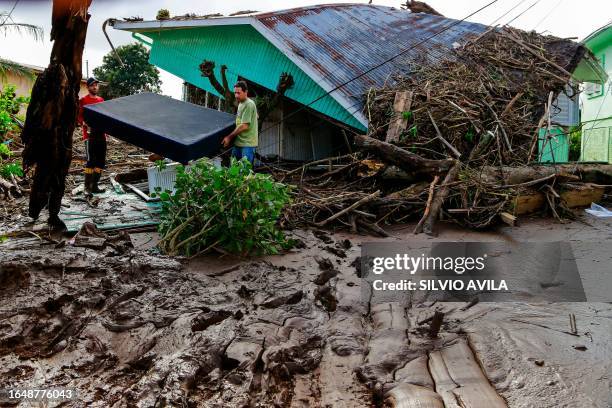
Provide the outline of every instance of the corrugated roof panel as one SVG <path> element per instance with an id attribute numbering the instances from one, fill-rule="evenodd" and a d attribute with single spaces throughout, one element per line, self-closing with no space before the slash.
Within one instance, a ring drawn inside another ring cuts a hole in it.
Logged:
<path id="1" fill-rule="evenodd" d="M 282 70 L 293 73 L 296 82 L 295 87 L 287 92 L 287 96 L 308 106 L 319 97 L 323 99 L 311 105 L 313 109 L 354 127 L 364 129 L 365 118 L 361 115 L 364 94 L 372 87 L 382 86 L 394 73 L 408 69 L 406 63 L 415 64 L 451 56 L 450 51 L 455 42 L 463 43 L 470 37 L 479 35 L 489 27 L 479 24 L 454 20 L 422 13 L 414 13 L 389 7 L 365 4 L 330 4 L 266 13 L 245 17 L 226 17 L 219 19 L 176 20 L 128 23 L 116 22 L 118 29 L 140 32 L 154 39 L 151 62 L 204 89 L 212 90 L 208 82 L 201 77 L 197 68 L 202 59 L 212 59 L 234 68 L 234 72 L 273 90 Z M 366 71 L 403 52 L 401 56 L 363 75 Z M 332 97 L 323 95 L 348 81 L 352 82 L 331 93 Z M 434 35 L 446 27 L 452 27 L 442 33 Z"/>
<path id="2" fill-rule="evenodd" d="M 394 60 L 351 82 L 337 91 L 358 106 L 364 93 L 372 86 L 380 86 L 395 72 L 406 69 L 406 65 L 400 64 L 404 59 L 418 63 L 420 58 L 437 59 L 448 54 L 454 42 L 465 42 L 468 37 L 478 35 L 488 28 L 478 23 L 463 22 L 427 14 L 410 12 L 382 6 L 358 4 L 339 4 L 308 7 L 253 16 L 275 37 L 282 42 L 305 64 L 310 66 L 327 82 L 336 87 L 356 77 L 386 60 L 406 50 L 447 27 L 457 24 Z"/>
<path id="3" fill-rule="evenodd" d="M 215 61 L 217 79 L 221 80 L 220 68 L 224 63 L 228 68 L 228 82 L 234 83 L 239 75 L 271 90 L 275 90 L 280 76 L 284 72 L 292 73 L 295 85 L 285 93 L 287 97 L 301 103 L 306 104 L 322 96 L 321 100 L 313 104 L 311 108 L 344 123 L 357 128 L 361 127 L 355 118 L 350 115 L 330 96 L 325 96 L 325 91 L 252 27 L 248 25 L 228 26 L 217 27 L 199 27 L 187 29 L 149 32 L 145 34 L 154 41 L 150 56 L 150 62 L 190 83 L 208 91 L 217 94 L 207 79 L 201 76 L 198 65 L 204 60 Z"/>

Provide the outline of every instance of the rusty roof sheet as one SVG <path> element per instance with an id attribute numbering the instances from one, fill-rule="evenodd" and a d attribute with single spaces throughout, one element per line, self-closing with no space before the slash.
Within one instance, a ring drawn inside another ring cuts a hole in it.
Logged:
<path id="1" fill-rule="evenodd" d="M 327 4 L 240 16 L 218 18 L 132 22 L 113 22 L 116 29 L 139 32 L 168 30 L 204 26 L 250 24 L 325 90 L 332 91 L 331 96 L 362 124 L 367 125 L 367 121 L 362 113 L 363 97 L 370 87 L 383 85 L 393 73 L 406 70 L 408 66 L 451 56 L 450 50 L 456 42 L 460 43 L 485 31 L 488 27 L 478 23 L 463 22 L 443 17 L 382 6 L 367 4 Z M 377 68 L 344 86 L 340 86 L 401 52 L 400 57 Z M 430 39 L 423 41 L 447 27 L 452 27 Z"/>
<path id="2" fill-rule="evenodd" d="M 321 81 L 326 81 L 329 88 L 335 88 L 392 57 L 416 46 L 392 61 L 355 80 L 335 91 L 351 101 L 357 111 L 361 111 L 361 99 L 370 87 L 382 85 L 395 72 L 406 70 L 406 62 L 417 64 L 424 59 L 437 60 L 448 55 L 455 42 L 461 43 L 485 31 L 488 27 L 478 23 L 464 22 L 433 15 L 418 13 L 382 6 L 363 4 L 329 4 L 260 14 L 253 16 L 277 41 L 277 45 L 284 45 L 285 49 L 304 63 L 299 65 L 311 67 Z M 448 26 L 452 27 L 419 45 L 424 40 Z"/>

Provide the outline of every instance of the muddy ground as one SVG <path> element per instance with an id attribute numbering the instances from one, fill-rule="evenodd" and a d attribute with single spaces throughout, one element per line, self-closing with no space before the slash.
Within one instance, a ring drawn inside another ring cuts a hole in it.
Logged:
<path id="1" fill-rule="evenodd" d="M 395 403 L 407 402 L 402 395 L 416 388 L 432 401 L 430 407 L 610 407 L 610 376 L 612 365 L 612 304 L 603 302 L 569 303 L 429 303 L 404 306 L 397 303 L 372 304 L 362 297 L 360 273 L 355 260 L 360 254 L 360 243 L 374 238 L 296 230 L 305 245 L 284 255 L 249 260 L 208 256 L 189 261 L 158 256 L 154 250 L 155 234 L 136 234 L 107 241 L 86 240 L 77 245 L 49 245 L 0 251 L 0 387 L 66 387 L 78 390 L 78 399 L 61 404 L 66 407 L 142 407 L 165 406 L 215 407 L 367 407 Z M 427 245 L 435 241 L 570 241 L 579 268 L 591 271 L 582 280 L 590 299 L 605 299 L 610 289 L 602 285 L 611 268 L 612 220 L 586 219 L 561 225 L 551 220 L 527 221 L 517 228 L 504 228 L 488 233 L 469 232 L 446 226 L 437 239 L 411 235 L 412 226 L 394 227 L 388 241 L 409 240 Z M 426 321 L 436 310 L 447 312 L 438 338 L 430 338 Z M 570 332 L 568 314 L 575 314 L 578 329 L 575 335 Z"/>

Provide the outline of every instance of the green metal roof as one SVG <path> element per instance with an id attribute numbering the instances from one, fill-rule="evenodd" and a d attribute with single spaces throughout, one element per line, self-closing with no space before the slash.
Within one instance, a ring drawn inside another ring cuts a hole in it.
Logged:
<path id="1" fill-rule="evenodd" d="M 584 39 L 583 42 L 591 51 L 596 52 L 604 48 L 610 47 L 612 44 L 612 23 L 610 23 L 596 30 Z"/>
<path id="2" fill-rule="evenodd" d="M 271 90 L 275 90 L 280 76 L 284 72 L 291 73 L 295 82 L 294 86 L 285 93 L 286 97 L 306 105 L 320 97 L 325 97 L 309 106 L 313 109 L 357 129 L 366 130 L 364 124 L 359 121 L 330 95 L 324 96 L 327 92 L 250 25 L 222 25 L 155 31 L 144 31 L 139 34 L 148 37 L 147 44 L 151 45 L 150 62 L 190 83 L 221 97 L 210 84 L 209 80 L 201 75 L 199 66 L 204 59 L 216 62 L 216 76 L 220 79 L 220 67 L 225 64 L 228 68 L 227 74 L 229 83 L 235 82 L 238 75 Z"/>

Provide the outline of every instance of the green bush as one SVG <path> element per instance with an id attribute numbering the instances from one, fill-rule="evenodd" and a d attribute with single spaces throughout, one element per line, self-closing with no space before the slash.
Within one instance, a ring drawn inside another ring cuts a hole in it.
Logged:
<path id="1" fill-rule="evenodd" d="M 10 178 L 12 174 L 13 175 L 20 177 L 24 177 L 24 173 L 21 164 L 17 163 L 10 163 L 8 164 L 0 165 L 0 175 L 5 178 Z"/>
<path id="2" fill-rule="evenodd" d="M 22 105 L 29 103 L 29 98 L 25 97 L 16 96 L 16 87 L 12 85 L 7 85 L 0 93 L 0 136 L 4 136 L 8 132 L 16 129 L 17 127 L 14 121 L 11 117 L 11 115 L 16 115 L 19 111 Z"/>
<path id="3" fill-rule="evenodd" d="M 578 161 L 581 156 L 581 139 L 582 133 L 580 124 L 579 126 L 574 126 L 570 128 L 568 137 L 569 141 L 569 161 Z"/>
<path id="4" fill-rule="evenodd" d="M 170 13 L 168 9 L 159 9 L 156 18 L 158 20 L 165 20 L 170 19 Z"/>
<path id="5" fill-rule="evenodd" d="M 243 255 L 252 254 L 275 254 L 282 248 L 287 248 L 290 244 L 276 224 L 283 208 L 290 200 L 289 187 L 275 181 L 267 175 L 253 173 L 249 162 L 245 160 L 237 161 L 232 159 L 230 167 L 216 167 L 206 158 L 191 165 L 187 170 L 179 165 L 174 194 L 165 191 L 160 194 L 162 208 L 159 229 L 162 239 L 159 245 L 162 252 L 173 255 L 181 254 L 191 256 L 209 251 L 214 248 Z"/>
<path id="6" fill-rule="evenodd" d="M 5 178 L 9 178 L 13 175 L 23 177 L 24 173 L 21 164 L 17 162 L 11 162 L 7 163 L 6 161 L 11 158 L 12 154 L 11 150 L 6 143 L 0 143 L 0 176 Z"/>

